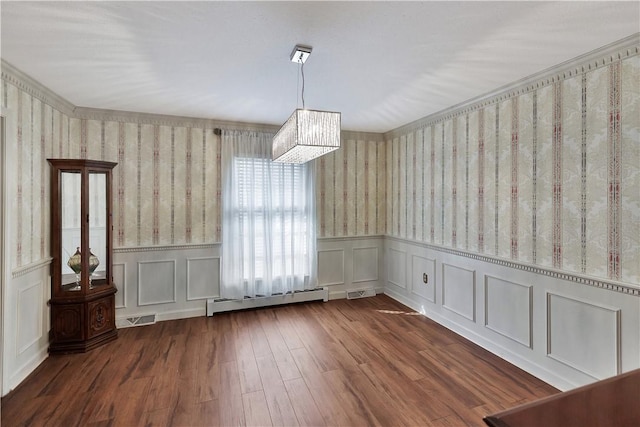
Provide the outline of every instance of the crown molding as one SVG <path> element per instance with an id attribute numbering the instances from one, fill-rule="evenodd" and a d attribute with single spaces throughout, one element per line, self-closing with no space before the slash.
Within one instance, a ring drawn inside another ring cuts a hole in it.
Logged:
<path id="1" fill-rule="evenodd" d="M 270 133 L 276 134 L 280 127 L 275 125 L 263 124 L 244 122 L 222 121 L 218 120 L 183 116 L 164 115 L 160 114 L 115 110 L 111 110 L 83 107 L 74 107 L 74 117 L 80 119 L 103 121 L 125 122 L 130 123 L 193 128 L 212 129 L 218 128 L 229 131 L 252 131 Z M 341 138 L 347 140 L 384 141 L 384 136 L 380 133 L 375 133 L 351 131 L 341 131 Z"/>
<path id="2" fill-rule="evenodd" d="M 203 118 L 157 114 L 117 110 L 113 110 L 76 106 L 12 65 L 2 58 L 1 63 L 1 79 L 11 84 L 72 118 L 88 120 L 120 122 L 166 126 L 208 129 L 216 129 L 266 132 L 275 134 L 281 126 L 265 124 L 243 122 L 225 121 Z M 382 142 L 385 136 L 381 133 L 374 133 L 343 130 L 340 137 L 345 140 L 358 140 Z"/>
<path id="3" fill-rule="evenodd" d="M 54 92 L 31 77 L 18 69 L 3 59 L 2 58 L 0 63 L 1 71 L 1 79 L 8 82 L 25 92 L 65 114 L 73 117 L 74 105 Z"/>
<path id="4" fill-rule="evenodd" d="M 74 112 L 74 117 L 79 119 L 103 121 L 123 122 L 141 124 L 194 128 L 213 129 L 218 128 L 226 130 L 243 130 L 275 133 L 279 128 L 273 125 L 239 122 L 223 121 L 211 119 L 192 117 L 157 114 L 117 110 L 112 110 L 84 107 L 75 107 Z"/>
<path id="5" fill-rule="evenodd" d="M 485 107 L 541 88 L 552 84 L 558 81 L 562 81 L 593 70 L 607 66 L 614 62 L 640 54 L 640 31 L 623 39 L 554 66 L 461 103 L 384 133 L 385 140 L 389 140 L 450 119 L 461 116 Z"/>
<path id="6" fill-rule="evenodd" d="M 341 140 L 350 140 L 370 142 L 385 142 L 384 134 L 382 133 L 363 132 L 346 130 L 341 130 Z"/>
<path id="7" fill-rule="evenodd" d="M 384 141 L 457 117 L 522 94 L 527 93 L 577 75 L 606 66 L 618 60 L 640 54 L 640 31 L 618 41 L 509 84 L 487 93 L 384 133 L 376 133 L 345 130 L 341 131 L 341 137 L 347 140 Z M 281 127 L 273 125 L 243 122 L 223 121 L 211 119 L 103 109 L 75 106 L 34 79 L 2 59 L 1 64 L 1 78 L 65 114 L 78 119 L 135 123 L 168 126 L 201 128 L 206 129 L 244 130 L 274 133 Z"/>

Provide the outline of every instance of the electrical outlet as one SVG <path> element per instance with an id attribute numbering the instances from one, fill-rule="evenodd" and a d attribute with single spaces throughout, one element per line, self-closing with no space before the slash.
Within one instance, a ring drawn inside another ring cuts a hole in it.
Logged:
<path id="1" fill-rule="evenodd" d="M 428 277 L 427 273 L 423 273 L 423 281 L 426 285 L 428 282 Z"/>

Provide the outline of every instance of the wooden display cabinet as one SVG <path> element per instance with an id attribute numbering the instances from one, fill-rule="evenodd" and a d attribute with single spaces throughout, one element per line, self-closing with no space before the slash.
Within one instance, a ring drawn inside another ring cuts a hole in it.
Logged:
<path id="1" fill-rule="evenodd" d="M 111 189 L 112 171 L 117 163 L 79 159 L 48 159 L 51 169 L 51 255 L 53 259 L 51 266 L 51 298 L 50 302 L 51 324 L 49 352 L 53 354 L 85 352 L 115 339 L 117 335 L 115 324 L 115 298 L 116 288 L 112 279 L 112 193 Z"/>

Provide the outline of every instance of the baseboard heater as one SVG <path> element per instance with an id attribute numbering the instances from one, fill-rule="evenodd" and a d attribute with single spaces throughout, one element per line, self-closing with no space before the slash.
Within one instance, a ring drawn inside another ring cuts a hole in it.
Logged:
<path id="1" fill-rule="evenodd" d="M 260 297 L 246 297 L 242 300 L 237 300 L 217 298 L 207 300 L 206 309 L 207 316 L 214 316 L 212 314 L 230 311 L 278 305 L 301 302 L 321 300 L 325 302 L 328 301 L 328 287 L 319 288 L 291 293 Z"/>

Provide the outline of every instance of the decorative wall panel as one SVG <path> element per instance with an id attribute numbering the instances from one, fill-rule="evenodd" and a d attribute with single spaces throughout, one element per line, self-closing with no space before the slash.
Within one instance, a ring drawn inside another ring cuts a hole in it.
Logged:
<path id="1" fill-rule="evenodd" d="M 442 303 L 443 307 L 471 321 L 475 322 L 475 307 L 476 285 L 475 271 L 447 264 L 443 264 L 443 277 L 442 281 L 443 291 L 443 299 Z"/>
<path id="2" fill-rule="evenodd" d="M 485 326 L 527 347 L 532 347 L 532 326 L 533 302 L 532 297 L 533 287 L 520 284 L 489 276 L 485 276 Z"/>
<path id="3" fill-rule="evenodd" d="M 126 308 L 127 304 L 126 295 L 126 263 L 114 263 L 112 267 L 112 274 L 114 283 L 117 289 L 115 296 L 115 308 Z"/>
<path id="4" fill-rule="evenodd" d="M 620 373 L 619 359 L 620 355 L 620 309 L 594 304 L 552 293 L 547 293 L 547 335 L 548 339 L 547 348 L 548 356 L 575 368 L 597 379 L 609 377 Z"/>
<path id="5" fill-rule="evenodd" d="M 42 327 L 42 308 L 44 304 L 43 299 L 43 282 L 39 281 L 18 290 L 17 307 L 18 313 L 17 332 L 16 336 L 17 340 L 17 354 L 20 355 L 41 338 L 43 334 Z"/>
<path id="6" fill-rule="evenodd" d="M 349 291 L 370 290 L 377 292 L 382 292 L 384 285 L 384 265 L 383 236 L 363 236 L 361 237 L 331 237 L 319 238 L 317 247 L 318 257 L 318 285 L 322 287 L 329 286 L 329 299 L 346 298 Z"/>
<path id="7" fill-rule="evenodd" d="M 343 284 L 345 281 L 345 276 L 344 267 L 345 263 L 344 256 L 344 250 L 340 249 L 334 250 L 318 250 L 318 282 L 319 286 Z"/>
<path id="8" fill-rule="evenodd" d="M 175 260 L 160 260 L 156 261 L 144 261 L 138 262 L 138 306 L 169 303 L 176 302 L 176 264 Z"/>
<path id="9" fill-rule="evenodd" d="M 402 288 L 406 288 L 406 252 L 391 248 L 387 250 L 387 270 L 388 282 L 394 285 Z"/>
<path id="10" fill-rule="evenodd" d="M 368 281 L 378 281 L 378 248 L 376 247 L 353 248 L 353 274 L 352 283 Z"/>
<path id="11" fill-rule="evenodd" d="M 187 259 L 187 281 L 186 285 L 187 293 L 187 300 L 192 300 L 212 298 L 219 296 L 220 286 L 220 257 L 205 257 L 203 258 L 191 258 Z"/>
<path id="12" fill-rule="evenodd" d="M 412 260 L 411 292 L 414 294 L 426 299 L 432 303 L 436 303 L 436 290 L 435 286 L 436 282 L 436 260 L 419 256 L 413 255 Z M 427 274 L 427 283 L 424 283 L 424 274 Z"/>

